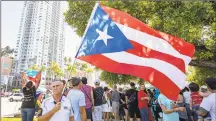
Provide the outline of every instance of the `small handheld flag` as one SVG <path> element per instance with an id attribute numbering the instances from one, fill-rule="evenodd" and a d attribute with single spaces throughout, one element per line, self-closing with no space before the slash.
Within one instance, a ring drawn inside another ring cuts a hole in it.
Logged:
<path id="1" fill-rule="evenodd" d="M 38 87 L 40 83 L 41 79 L 41 72 L 40 71 L 32 70 L 27 70 L 26 72 L 25 70 L 25 75 L 24 76 L 27 82 L 30 81 L 32 81 L 35 86 Z"/>

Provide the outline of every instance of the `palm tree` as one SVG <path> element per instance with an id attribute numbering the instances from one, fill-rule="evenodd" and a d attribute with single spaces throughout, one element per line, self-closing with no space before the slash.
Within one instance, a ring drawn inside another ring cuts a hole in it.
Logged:
<path id="1" fill-rule="evenodd" d="M 70 64 L 68 65 L 67 66 L 65 70 L 68 78 L 68 79 L 72 77 L 72 75 L 75 75 L 76 74 L 76 70 L 75 66 L 74 66 Z"/>
<path id="2" fill-rule="evenodd" d="M 68 61 L 67 57 L 64 57 L 64 62 L 66 65 Z"/>
<path id="3" fill-rule="evenodd" d="M 83 63 L 80 68 L 81 71 L 86 71 L 86 70 L 88 67 L 89 66 L 85 63 Z"/>
<path id="4" fill-rule="evenodd" d="M 51 77 L 53 81 L 53 77 L 57 77 L 55 76 L 61 77 L 63 73 L 60 68 L 58 64 L 56 62 L 52 62 L 52 63 L 48 68 L 48 75 L 51 76 Z"/>
<path id="5" fill-rule="evenodd" d="M 47 69 L 46 68 L 45 66 L 41 66 L 40 70 L 43 72 Z"/>
<path id="6" fill-rule="evenodd" d="M 85 72 L 90 73 L 94 72 L 93 71 L 93 69 L 89 67 L 85 70 Z"/>
<path id="7" fill-rule="evenodd" d="M 59 78 L 61 78 L 63 75 L 63 73 L 61 69 L 59 68 L 58 68 L 55 73 L 57 74 L 55 75 Z"/>
<path id="8" fill-rule="evenodd" d="M 68 63 L 70 64 L 72 61 L 71 57 L 68 58 Z"/>
<path id="9" fill-rule="evenodd" d="M 5 56 L 9 56 L 9 55 L 14 53 L 15 52 L 13 48 L 12 50 L 9 46 L 5 46 L 7 47 L 1 49 L 1 57 Z"/>
<path id="10" fill-rule="evenodd" d="M 39 69 L 37 65 L 35 64 L 28 69 L 33 70 L 38 70 Z"/>
<path id="11" fill-rule="evenodd" d="M 97 71 L 101 70 L 101 69 L 95 66 L 93 70 Z"/>

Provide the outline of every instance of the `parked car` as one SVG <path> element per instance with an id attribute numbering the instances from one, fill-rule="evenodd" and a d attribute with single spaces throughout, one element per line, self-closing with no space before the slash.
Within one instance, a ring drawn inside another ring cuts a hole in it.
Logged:
<path id="1" fill-rule="evenodd" d="M 3 97 L 5 97 L 5 95 L 2 91 L 0 94 L 2 94 L 0 96 Z"/>
<path id="2" fill-rule="evenodd" d="M 8 98 L 10 102 L 17 101 L 23 101 L 24 97 L 22 93 L 15 93 L 10 96 L 8 97 L 10 98 Z"/>

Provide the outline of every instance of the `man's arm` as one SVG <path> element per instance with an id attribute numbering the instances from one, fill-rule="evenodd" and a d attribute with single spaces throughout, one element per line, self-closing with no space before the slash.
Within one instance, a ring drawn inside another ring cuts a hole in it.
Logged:
<path id="1" fill-rule="evenodd" d="M 190 102 L 190 110 L 192 110 L 193 102 L 191 97 Z"/>
<path id="2" fill-rule="evenodd" d="M 82 121 L 87 121 L 87 119 L 85 107 L 86 106 L 85 101 L 85 97 L 83 92 L 79 100 L 79 104 L 81 117 Z"/>
<path id="3" fill-rule="evenodd" d="M 203 97 L 207 97 L 212 93 L 209 91 L 205 92 L 207 93 L 199 92 L 199 94 Z"/>
<path id="4" fill-rule="evenodd" d="M 202 116 L 206 116 L 208 112 L 209 112 L 212 107 L 210 106 L 212 106 L 211 102 L 209 98 L 204 98 L 201 104 L 200 105 L 199 109 L 196 111 L 198 115 Z"/>
<path id="5" fill-rule="evenodd" d="M 36 76 L 36 82 L 42 81 L 41 80 L 41 72 L 40 70 Z M 38 82 L 35 86 L 36 88 L 37 89 L 39 85 L 39 84 Z"/>
<path id="6" fill-rule="evenodd" d="M 128 103 L 128 96 L 125 96 L 125 101 L 127 105 Z"/>
<path id="7" fill-rule="evenodd" d="M 49 121 L 52 116 L 58 111 L 59 111 L 61 107 L 61 103 L 59 101 L 54 108 L 50 111 L 43 115 L 39 117 L 38 116 L 38 121 Z M 43 109 L 45 109 L 44 107 Z"/>
<path id="8" fill-rule="evenodd" d="M 24 78 L 25 74 L 26 73 L 22 72 L 21 77 L 22 84 L 22 88 L 24 88 L 26 83 L 25 80 L 25 76 Z"/>
<path id="9" fill-rule="evenodd" d="M 93 89 L 91 87 L 91 96 L 92 106 L 93 111 L 94 109 L 94 100 Z"/>
<path id="10" fill-rule="evenodd" d="M 182 95 L 179 94 L 178 97 L 177 103 L 183 103 L 184 99 Z"/>
<path id="11" fill-rule="evenodd" d="M 70 119 L 70 121 L 74 121 L 74 116 L 71 116 Z"/>
<path id="12" fill-rule="evenodd" d="M 85 106 L 80 106 L 80 112 L 82 121 L 87 121 L 86 110 L 85 111 Z"/>
<path id="13" fill-rule="evenodd" d="M 200 116 L 202 116 L 202 117 L 207 115 L 208 111 L 205 109 L 201 107 L 195 112 Z"/>
<path id="14" fill-rule="evenodd" d="M 167 108 L 163 105 L 160 105 L 160 106 L 162 110 L 165 114 L 169 114 L 175 112 L 185 112 L 187 110 L 183 107 L 180 107 L 172 109 L 165 109 Z"/>

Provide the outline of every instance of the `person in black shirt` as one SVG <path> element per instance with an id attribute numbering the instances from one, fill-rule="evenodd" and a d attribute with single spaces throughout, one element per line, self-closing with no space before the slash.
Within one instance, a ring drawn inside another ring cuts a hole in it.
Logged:
<path id="1" fill-rule="evenodd" d="M 101 81 L 97 80 L 93 83 L 95 83 L 95 87 L 93 91 L 94 100 L 94 104 L 93 119 L 95 121 L 102 121 L 102 106 L 104 102 L 103 102 L 104 100 L 102 99 L 106 99 L 104 97 L 104 90 L 101 86 L 100 88 L 100 82 Z"/>
<path id="2" fill-rule="evenodd" d="M 24 98 L 23 103 L 22 101 L 21 109 L 22 121 L 33 121 L 33 120 L 35 113 L 36 96 L 36 88 L 37 87 L 33 86 L 33 82 L 32 81 L 28 81 L 25 86 L 24 86 L 22 90 L 23 90 Z"/>
<path id="3" fill-rule="evenodd" d="M 137 121 L 140 121 L 140 112 L 138 108 L 138 98 L 137 100 L 138 91 L 136 90 L 135 83 L 132 82 L 130 83 L 131 89 L 127 90 L 126 93 L 126 103 L 128 106 L 128 112 L 130 117 L 130 121 L 134 121 L 133 120 L 135 117 L 136 116 Z"/>

